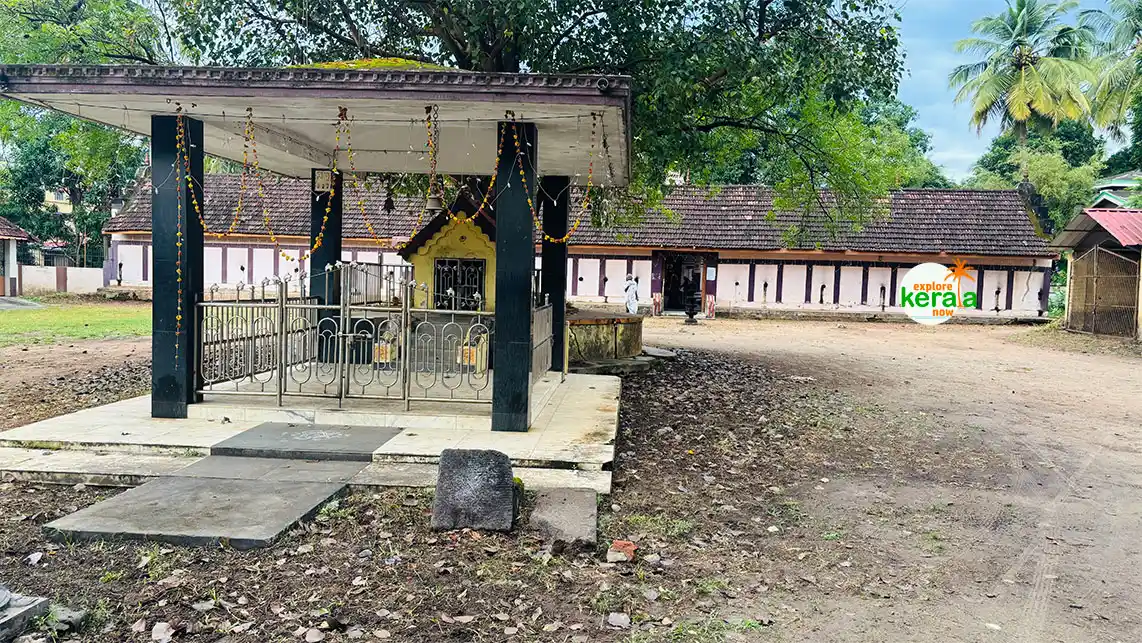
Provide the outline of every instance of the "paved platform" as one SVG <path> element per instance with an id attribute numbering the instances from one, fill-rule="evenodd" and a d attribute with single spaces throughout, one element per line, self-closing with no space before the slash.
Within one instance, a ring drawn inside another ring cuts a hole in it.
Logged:
<path id="1" fill-rule="evenodd" d="M 47 524 L 44 528 L 49 537 L 62 541 L 93 540 L 151 540 L 186 546 L 201 546 L 221 544 L 240 549 L 268 546 L 283 532 L 315 513 L 324 502 L 343 490 L 345 485 L 340 483 L 291 482 L 180 477 L 171 477 L 155 480 Z"/>
<path id="2" fill-rule="evenodd" d="M 607 470 L 613 459 L 621 383 L 618 377 L 570 374 L 562 384 L 548 388 L 548 400 L 534 416 L 531 430 L 526 433 L 491 432 L 489 418 L 457 415 L 424 415 L 424 408 L 389 423 L 389 413 L 370 413 L 367 407 L 336 410 L 336 400 L 306 400 L 307 405 L 327 405 L 321 409 L 281 409 L 294 424 L 334 424 L 394 428 L 398 433 L 372 451 L 373 462 L 434 464 L 444 448 L 497 449 L 509 455 L 515 467 L 593 470 Z M 150 418 L 150 396 L 144 396 L 45 420 L 0 433 L 0 448 L 39 450 L 75 450 L 104 453 L 114 452 L 191 457 L 207 456 L 217 446 L 264 423 L 282 420 L 253 409 L 241 415 L 229 410 L 215 415 L 174 420 Z M 192 415 L 213 407 L 210 403 L 191 405 Z M 10 470 L 0 456 L 0 472 Z M 380 425 L 367 420 L 381 418 Z"/>
<path id="3" fill-rule="evenodd" d="M 376 450 L 400 433 L 400 429 L 384 427 L 268 422 L 259 425 L 224 440 L 212 446 L 209 453 L 220 456 L 247 456 L 253 458 L 269 458 L 335 460 L 370 462 Z"/>

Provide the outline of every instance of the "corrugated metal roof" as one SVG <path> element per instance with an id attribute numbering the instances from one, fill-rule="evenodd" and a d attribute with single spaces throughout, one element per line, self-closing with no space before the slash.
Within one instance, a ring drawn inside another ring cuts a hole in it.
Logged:
<path id="1" fill-rule="evenodd" d="M 1096 222 L 1115 238 L 1118 242 L 1124 246 L 1142 245 L 1142 210 L 1134 209 L 1097 209 L 1091 208 L 1083 212 Z"/>

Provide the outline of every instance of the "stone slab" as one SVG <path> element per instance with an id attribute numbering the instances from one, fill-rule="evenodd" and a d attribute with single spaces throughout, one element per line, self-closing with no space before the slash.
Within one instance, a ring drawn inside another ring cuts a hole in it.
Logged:
<path id="1" fill-rule="evenodd" d="M 597 542 L 597 494 L 592 489 L 545 489 L 536 494 L 535 503 L 528 525 L 538 532 L 545 541 L 551 543 L 556 551 L 569 547 L 593 547 Z"/>
<path id="2" fill-rule="evenodd" d="M 183 477 L 296 482 L 348 483 L 367 466 L 365 462 L 333 460 L 292 460 L 273 458 L 256 458 L 221 456 L 208 456 L 178 471 L 175 475 Z"/>
<path id="3" fill-rule="evenodd" d="M 398 428 L 384 427 L 267 422 L 254 427 L 216 444 L 211 449 L 211 455 L 268 458 L 357 461 L 372 462 L 374 452 L 402 431 Z"/>
<path id="4" fill-rule="evenodd" d="M 58 540 L 153 540 L 186 546 L 225 545 L 240 549 L 268 546 L 282 533 L 315 513 L 321 504 L 344 489 L 344 483 L 289 482 L 204 478 L 170 477 L 152 481 L 45 525 L 44 529 L 48 536 Z"/>
<path id="5" fill-rule="evenodd" d="M 12 641 L 32 625 L 35 620 L 45 615 L 50 607 L 48 598 L 41 598 L 16 595 L 11 595 L 6 606 L 0 610 L 0 643 L 5 643 Z"/>
<path id="6" fill-rule="evenodd" d="M 514 482 L 510 458 L 505 454 L 494 450 L 446 449 L 441 453 L 431 521 L 432 529 L 440 531 L 468 528 L 480 531 L 510 532 L 519 513 L 520 490 Z"/>

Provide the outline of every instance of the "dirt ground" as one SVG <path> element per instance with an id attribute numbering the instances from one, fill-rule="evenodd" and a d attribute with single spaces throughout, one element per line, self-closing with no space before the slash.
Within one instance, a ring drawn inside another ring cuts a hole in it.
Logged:
<path id="1" fill-rule="evenodd" d="M 171 624 L 175 641 L 217 642 L 318 640 L 655 642 L 822 641 L 1140 641 L 1142 628 L 1139 528 L 1142 524 L 1142 362 L 1128 346 L 1021 328 L 718 320 L 687 328 L 674 318 L 646 322 L 646 344 L 679 348 L 679 356 L 652 371 L 624 378 L 613 495 L 600 507 L 601 548 L 584 554 L 551 554 L 535 536 L 428 532 L 429 495 L 355 493 L 276 545 L 256 552 L 171 548 L 132 543 L 52 544 L 42 537 L 40 525 L 115 491 L 0 483 L 0 581 L 92 612 L 81 641 L 150 641 L 157 623 Z M 605 547 L 614 537 L 634 540 L 640 548 L 634 564 L 604 564 Z M 12 397 L 0 401 L 0 418 L 11 414 Z"/>
<path id="2" fill-rule="evenodd" d="M 0 347 L 0 431 L 50 417 L 146 393 L 150 387 L 150 337 L 125 339 L 77 340 L 54 344 L 31 344 Z"/>
<path id="3" fill-rule="evenodd" d="M 1142 365 L 1135 346 L 1035 328 L 774 322 L 724 320 L 687 328 L 670 319 L 649 321 L 645 340 L 648 344 L 731 351 L 789 379 L 814 378 L 798 382 L 812 400 L 831 404 L 820 425 L 785 455 L 807 480 L 785 489 L 816 520 L 854 548 L 841 554 L 852 566 L 827 558 L 806 567 L 805 590 L 769 603 L 793 614 L 796 627 L 780 628 L 787 641 L 1142 641 L 1138 531 L 1142 524 Z M 796 385 L 786 402 L 799 404 Z"/>

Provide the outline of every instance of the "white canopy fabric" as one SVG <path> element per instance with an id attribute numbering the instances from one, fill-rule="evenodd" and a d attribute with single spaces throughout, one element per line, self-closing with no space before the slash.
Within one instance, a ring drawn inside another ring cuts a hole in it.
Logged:
<path id="1" fill-rule="evenodd" d="M 356 170 L 363 172 L 429 173 L 425 124 L 426 108 L 436 105 L 439 129 L 438 172 L 446 174 L 488 175 L 494 170 L 497 124 L 510 111 L 518 121 L 535 123 L 538 131 L 538 174 L 570 176 L 574 185 L 584 185 L 593 159 L 595 185 L 626 185 L 630 175 L 630 80 L 626 77 L 478 73 L 459 71 L 417 71 L 125 66 L 1 65 L 0 95 L 149 137 L 152 115 L 174 115 L 180 106 L 183 114 L 204 122 L 205 153 L 242 162 L 247 109 L 251 107 L 261 169 L 296 177 L 309 177 L 311 168 L 330 167 L 336 145 L 334 133 L 340 107 L 347 108 Z M 337 167 L 349 171 L 350 167 L 344 136 L 337 152 Z M 505 141 L 504 157 L 514 158 L 511 139 Z"/>

